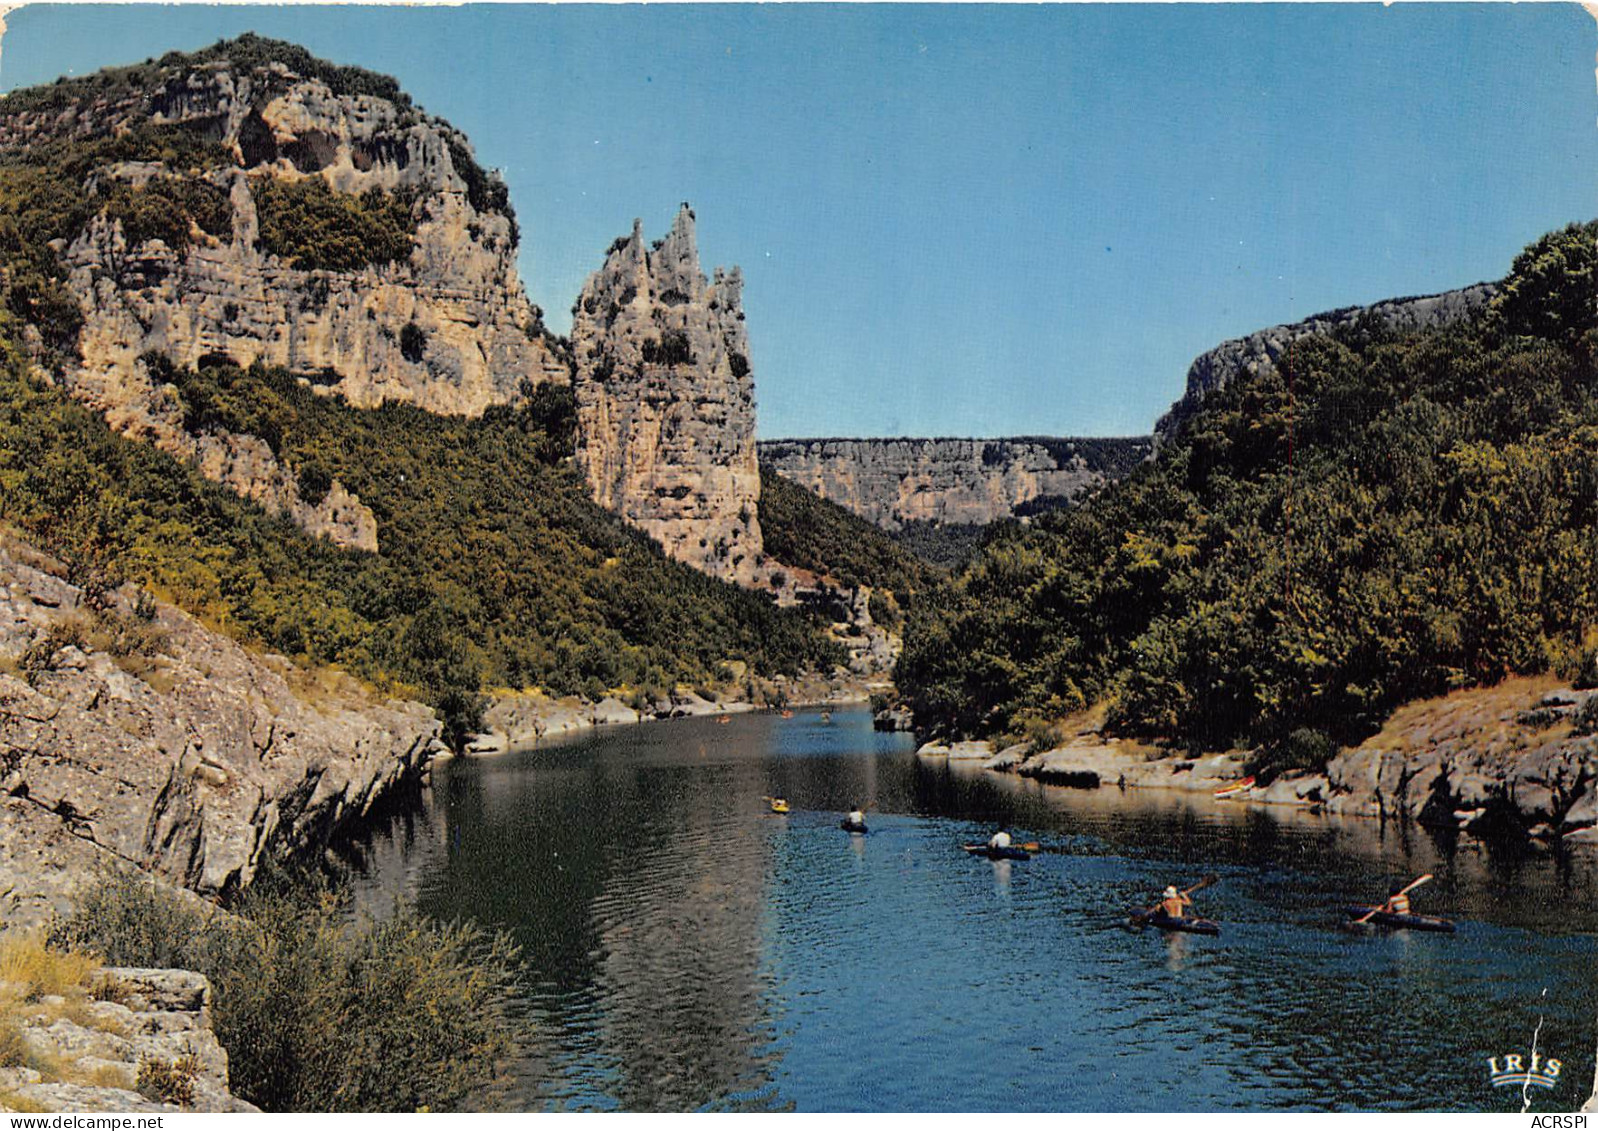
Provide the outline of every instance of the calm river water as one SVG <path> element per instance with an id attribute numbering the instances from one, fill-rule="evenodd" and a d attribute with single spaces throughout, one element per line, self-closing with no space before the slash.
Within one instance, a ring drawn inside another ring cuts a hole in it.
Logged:
<path id="1" fill-rule="evenodd" d="M 405 894 L 434 915 L 467 917 L 509 929 L 523 946 L 533 1038 L 516 1063 L 514 1085 L 481 1101 L 507 1109 L 1090 1110 L 1367 1109 L 1520 1110 L 1521 1090 L 1489 1086 L 1488 1057 L 1528 1052 L 1540 1017 L 1539 1052 L 1564 1062 L 1556 1088 L 1530 1092 L 1534 1110 L 1573 1109 L 1591 1092 L 1598 1027 L 1598 853 L 1518 855 L 1357 822 L 1239 807 L 1202 798 L 1061 789 L 915 758 L 909 736 L 874 734 L 865 710 L 751 716 L 622 727 L 533 751 L 441 765 L 426 808 L 368 846 L 362 892 L 369 901 Z M 1341 931 L 1337 906 L 1381 896 L 1389 877 L 1438 876 L 1415 894 L 1416 908 L 1456 919 L 1455 936 Z M 1201 912 L 1223 923 L 1219 939 L 1127 930 L 1124 909 L 1211 871 L 1221 882 L 1197 895 Z M 1049 849 L 1029 862 L 992 863 L 959 851 L 1001 821 Z M 874 798 L 869 836 L 854 838 L 837 828 L 841 809 Z M 790 817 L 765 812 L 764 794 L 789 798 Z"/>

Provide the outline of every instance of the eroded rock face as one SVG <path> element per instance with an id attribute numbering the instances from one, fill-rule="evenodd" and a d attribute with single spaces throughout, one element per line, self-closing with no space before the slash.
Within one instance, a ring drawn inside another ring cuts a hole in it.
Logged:
<path id="1" fill-rule="evenodd" d="M 244 366 L 258 360 L 297 371 L 330 374 L 328 386 L 361 407 L 399 399 L 437 412 L 473 415 L 518 397 L 521 381 L 566 380 L 566 372 L 538 332 L 539 314 L 526 298 L 516 274 L 516 232 L 509 211 L 485 201 L 467 140 L 450 126 L 407 105 L 363 94 L 337 94 L 321 79 L 296 75 L 281 64 L 236 68 L 226 60 L 172 68 L 165 82 L 110 104 L 85 95 L 65 108 L 0 117 L 0 150 L 60 137 L 92 138 L 147 124 L 192 128 L 234 155 L 237 167 L 195 172 L 148 162 L 99 170 L 94 176 L 139 182 L 158 175 L 205 178 L 228 192 L 235 213 L 230 235 L 195 234 L 195 244 L 180 255 L 157 240 L 129 247 L 119 225 L 100 218 L 63 253 L 87 320 L 80 349 L 86 377 L 128 371 L 139 354 L 153 349 L 186 366 L 209 353 L 225 353 Z M 371 189 L 412 194 L 417 225 L 413 250 L 406 259 L 357 271 L 301 271 L 262 250 L 250 185 L 268 177 L 291 180 L 313 176 L 339 192 L 357 195 Z M 424 336 L 407 351 L 400 336 L 412 324 Z"/>
<path id="2" fill-rule="evenodd" d="M 692 211 L 684 204 L 665 240 L 647 246 L 640 225 L 613 245 L 603 267 L 588 280 L 575 308 L 572 334 L 579 427 L 577 456 L 597 501 L 656 538 L 669 555 L 715 576 L 747 583 L 759 573 L 764 553 L 757 508 L 760 488 L 755 439 L 755 404 L 741 301 L 742 276 L 736 268 L 707 281 L 699 265 Z"/>
<path id="3" fill-rule="evenodd" d="M 377 542 L 372 514 L 340 485 L 316 506 L 299 499 L 292 469 L 271 467 L 242 437 L 215 444 L 183 434 L 182 420 L 139 357 L 152 351 L 183 367 L 220 354 L 245 367 L 257 361 L 307 375 L 322 391 L 339 394 L 360 408 L 401 400 L 438 413 L 478 415 L 490 405 L 517 400 L 526 386 L 569 380 L 516 276 L 516 228 L 499 184 L 477 167 L 464 136 L 406 103 L 362 93 L 338 93 L 319 77 L 299 75 L 280 62 L 236 64 L 222 57 L 173 57 L 131 83 L 68 85 L 47 107 L 0 114 L 0 153 L 69 138 L 81 146 L 138 129 L 180 129 L 217 146 L 231 161 L 200 169 L 155 161 L 111 163 L 92 170 L 84 191 L 163 180 L 204 183 L 225 195 L 232 218 L 225 230 L 192 228 L 186 247 L 174 248 L 156 236 L 130 241 L 122 221 L 96 215 L 59 254 L 84 318 L 76 363 L 64 376 L 66 387 L 124 429 L 196 461 L 208 474 L 342 545 L 373 549 Z M 271 253 L 262 243 L 256 194 L 264 183 L 315 177 L 337 193 L 389 192 L 408 200 L 416 232 L 408 255 L 355 270 L 306 270 Z"/>
<path id="4" fill-rule="evenodd" d="M 104 396 L 102 387 L 85 384 L 75 390 L 78 396 L 102 411 L 113 428 L 132 438 L 146 441 L 177 457 L 193 464 L 203 475 L 260 504 L 267 511 L 290 518 L 309 533 L 324 536 L 340 546 L 374 552 L 378 549 L 377 521 L 371 510 L 336 477 L 322 499 L 313 503 L 301 496 L 296 473 L 275 456 L 267 442 L 259 437 L 216 429 L 192 434 L 184 427 L 180 410 L 161 388 L 134 383 L 119 395 Z"/>
<path id="5" fill-rule="evenodd" d="M 215 894 L 246 885 L 264 859 L 312 855 L 388 795 L 416 782 L 439 744 L 439 722 L 423 704 L 375 698 L 346 677 L 331 674 L 312 680 L 281 658 L 253 654 L 173 608 L 161 605 L 146 626 L 151 643 L 123 656 L 104 638 L 104 620 L 84 606 L 82 592 L 44 567 L 49 563 L 14 543 L 0 551 L 0 749 L 0 918 L 10 925 L 37 923 L 69 910 L 74 893 L 107 861 L 127 861 L 198 893 Z M 125 624 L 138 615 L 123 594 L 109 613 Z"/>
<path id="6" fill-rule="evenodd" d="M 1207 395 L 1222 388 L 1241 375 L 1251 375 L 1276 364 L 1290 342 L 1309 336 L 1334 331 L 1370 317 L 1389 328 L 1402 332 L 1449 326 L 1465 321 L 1487 304 L 1497 290 L 1494 284 L 1484 283 L 1429 296 L 1388 300 L 1366 307 L 1349 307 L 1316 315 L 1300 322 L 1267 328 L 1242 338 L 1229 340 L 1201 355 L 1192 364 L 1187 375 L 1186 392 L 1156 424 L 1156 442 L 1170 439 L 1183 421 L 1194 414 Z"/>
<path id="7" fill-rule="evenodd" d="M 1596 693 L 1558 689 L 1516 707 L 1488 693 L 1459 693 L 1439 703 L 1406 706 L 1398 711 L 1383 732 L 1357 748 L 1343 751 L 1326 767 L 1333 811 L 1414 821 L 1484 835 L 1562 837 L 1576 842 L 1598 840 L 1598 736 L 1571 725 Z"/>
<path id="8" fill-rule="evenodd" d="M 769 441 L 759 444 L 760 460 L 785 477 L 891 532 L 912 521 L 981 525 L 1012 516 L 1028 504 L 1068 501 L 1122 473 L 1149 453 L 1148 439 L 1090 440 L 1032 438 L 990 439 L 911 439 L 802 439 Z"/>

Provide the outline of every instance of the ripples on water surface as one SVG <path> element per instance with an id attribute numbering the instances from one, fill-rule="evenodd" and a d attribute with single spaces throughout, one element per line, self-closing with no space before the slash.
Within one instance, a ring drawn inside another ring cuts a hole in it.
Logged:
<path id="1" fill-rule="evenodd" d="M 1538 1047 L 1566 1064 L 1558 1090 L 1533 1093 L 1539 1111 L 1578 1106 L 1591 1086 L 1598 1000 L 1594 853 L 1530 857 L 1294 813 L 1252 810 L 1200 798 L 1064 790 L 915 758 L 908 736 L 874 734 L 866 711 L 842 711 L 826 724 L 815 711 L 619 728 L 537 751 L 441 765 L 427 810 L 372 844 L 366 862 L 368 899 L 405 892 L 434 914 L 507 927 L 524 947 L 535 1035 L 500 1106 L 525 1109 L 1076 1110 L 1377 1109 L 1519 1110 L 1519 1092 L 1488 1087 L 1486 1058 L 1527 1049 L 1540 1011 L 1546 1017 Z M 1438 876 L 1416 894 L 1417 910 L 1450 914 L 1460 925 L 1456 936 L 1341 932 L 1335 907 L 1380 895 L 1389 877 Z M 1221 882 L 1197 895 L 1201 912 L 1223 922 L 1220 939 L 1127 931 L 1123 912 L 1159 890 L 1215 871 Z M 991 863 L 958 850 L 1002 821 L 1052 848 L 1028 862 Z M 875 798 L 868 837 L 851 837 L 836 826 L 842 809 Z M 761 795 L 786 796 L 794 814 L 768 815 Z"/>

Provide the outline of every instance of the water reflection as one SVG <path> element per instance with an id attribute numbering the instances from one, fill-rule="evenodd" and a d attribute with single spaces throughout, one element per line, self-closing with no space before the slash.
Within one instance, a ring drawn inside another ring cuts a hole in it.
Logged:
<path id="1" fill-rule="evenodd" d="M 1570 1089 L 1591 1076 L 1597 882 L 1594 855 L 1511 852 L 1394 826 L 1248 808 L 1177 793 L 1069 790 L 914 758 L 906 736 L 873 734 L 863 712 L 834 718 L 741 716 L 725 726 L 687 722 L 630 728 L 539 751 L 440 766 L 429 809 L 368 846 L 364 899 L 411 894 L 430 912 L 506 926 L 524 947 L 535 1038 L 519 1060 L 508 1108 L 1090 1109 L 1507 1109 L 1518 1106 L 1486 1086 L 1485 1057 L 1526 1047 L 1539 1011 L 1547 1015 L 1541 1046 L 1564 1056 Z M 1381 898 L 1391 877 L 1437 876 L 1417 894 L 1417 910 L 1444 910 L 1461 923 L 1457 937 L 1339 930 L 1338 906 Z M 1126 929 L 1125 909 L 1212 871 L 1219 881 L 1204 891 L 1202 913 L 1223 923 L 1220 939 Z M 958 849 L 1001 825 L 1047 849 L 1028 862 L 988 861 Z M 868 836 L 850 836 L 837 827 L 843 810 L 873 799 Z M 996 1060 L 991 1035 L 999 1023 L 1015 1039 Z M 792 814 L 771 816 L 763 796 L 787 797 Z"/>
<path id="2" fill-rule="evenodd" d="M 1165 937 L 1166 953 L 1166 969 L 1174 973 L 1180 972 L 1183 968 L 1191 942 L 1190 936 L 1182 932 L 1168 932 Z"/>

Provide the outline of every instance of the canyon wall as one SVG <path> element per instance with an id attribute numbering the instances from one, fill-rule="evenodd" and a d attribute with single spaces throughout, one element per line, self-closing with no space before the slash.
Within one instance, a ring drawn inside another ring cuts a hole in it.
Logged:
<path id="1" fill-rule="evenodd" d="M 907 522 L 978 525 L 1010 517 L 1031 507 L 1061 504 L 1108 480 L 1121 476 L 1149 453 L 1147 438 L 1107 439 L 1037 438 L 999 439 L 807 439 L 766 441 L 759 445 L 760 461 L 782 476 L 888 530 L 897 530 Z"/>
<path id="2" fill-rule="evenodd" d="M 106 607 L 93 607 L 58 564 L 19 542 L 0 541 L 0 921 L 32 926 L 69 911 L 75 894 L 106 865 L 130 864 L 204 895 L 236 892 L 266 860 L 314 860 L 333 837 L 353 827 L 387 796 L 417 782 L 440 744 L 438 719 L 422 704 L 377 696 L 338 672 L 304 673 L 282 657 L 252 653 L 173 607 L 138 599 L 131 590 L 113 595 Z"/>

